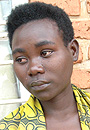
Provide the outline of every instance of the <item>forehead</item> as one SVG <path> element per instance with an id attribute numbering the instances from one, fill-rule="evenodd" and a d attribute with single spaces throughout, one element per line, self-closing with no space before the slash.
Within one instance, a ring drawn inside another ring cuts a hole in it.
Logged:
<path id="1" fill-rule="evenodd" d="M 35 20 L 30 22 L 26 24 L 24 24 L 15 30 L 15 31 L 13 35 L 12 44 L 12 48 L 18 45 L 25 41 L 26 43 L 26 41 L 28 42 L 35 43 L 33 42 L 38 42 L 46 40 L 49 41 L 47 40 L 52 41 L 52 40 L 54 41 L 55 39 L 62 38 L 61 34 L 56 23 L 56 22 L 53 21 L 48 19 L 42 19 L 40 20 Z"/>

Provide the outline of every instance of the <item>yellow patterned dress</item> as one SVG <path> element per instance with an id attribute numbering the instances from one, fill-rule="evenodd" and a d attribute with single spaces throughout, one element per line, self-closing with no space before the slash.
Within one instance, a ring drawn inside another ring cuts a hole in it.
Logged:
<path id="1" fill-rule="evenodd" d="M 39 100 L 32 95 L 31 95 L 29 99 L 25 104 L 21 106 L 11 113 L 6 117 L 0 121 L 0 130 L 46 130 L 46 127 L 44 114 L 41 106 Z M 85 92 L 85 91 L 80 89 L 73 85 L 72 86 L 75 97 L 76 103 L 77 101 L 77 105 L 80 121 L 82 130 L 90 130 L 90 93 Z"/>

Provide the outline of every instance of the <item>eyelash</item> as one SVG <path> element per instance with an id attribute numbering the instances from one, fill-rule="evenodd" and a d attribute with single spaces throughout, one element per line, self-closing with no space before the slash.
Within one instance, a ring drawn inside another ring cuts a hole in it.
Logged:
<path id="1" fill-rule="evenodd" d="M 49 57 L 53 52 L 53 50 L 44 50 L 42 51 L 41 51 L 40 55 L 45 58 Z M 50 53 L 46 55 L 45 56 L 46 53 Z"/>
<path id="2" fill-rule="evenodd" d="M 27 59 L 23 57 L 19 57 L 16 59 L 16 63 L 17 62 L 21 64 L 23 64 L 27 62 Z M 20 60 L 25 60 L 23 61 Z"/>
<path id="3" fill-rule="evenodd" d="M 42 52 L 41 50 L 40 56 L 44 58 L 46 58 L 50 56 L 53 52 L 53 50 L 43 50 Z M 28 59 L 24 57 L 18 57 L 18 59 L 17 57 L 15 61 L 21 64 L 23 64 L 27 63 L 27 61 Z"/>

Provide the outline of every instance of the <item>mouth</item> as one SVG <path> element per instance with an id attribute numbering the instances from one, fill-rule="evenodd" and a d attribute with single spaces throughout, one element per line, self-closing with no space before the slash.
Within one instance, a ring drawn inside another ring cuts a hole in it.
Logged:
<path id="1" fill-rule="evenodd" d="M 33 90 L 42 90 L 46 88 L 50 85 L 50 82 L 42 81 L 34 81 L 36 82 L 32 82 L 30 86 Z"/>

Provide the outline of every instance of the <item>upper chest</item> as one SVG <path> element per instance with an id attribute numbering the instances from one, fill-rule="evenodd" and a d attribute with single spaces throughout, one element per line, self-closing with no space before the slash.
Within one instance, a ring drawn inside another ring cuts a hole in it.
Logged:
<path id="1" fill-rule="evenodd" d="M 49 130 L 82 130 L 81 127 L 81 125 L 79 119 L 78 114 L 74 116 L 73 117 L 68 119 L 69 120 L 61 120 L 63 121 L 59 120 L 61 121 L 55 119 L 55 118 L 50 119 L 46 119 L 46 129 Z"/>

